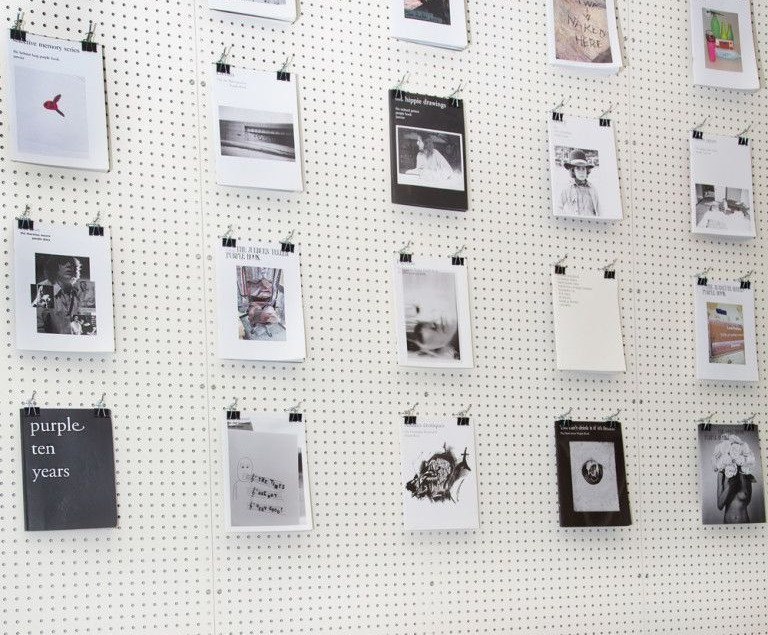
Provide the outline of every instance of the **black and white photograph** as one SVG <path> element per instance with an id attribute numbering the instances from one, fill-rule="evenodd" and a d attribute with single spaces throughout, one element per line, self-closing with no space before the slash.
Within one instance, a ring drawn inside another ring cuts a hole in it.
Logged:
<path id="1" fill-rule="evenodd" d="M 228 421 L 225 415 L 222 421 L 224 453 L 226 527 L 230 531 L 299 531 L 312 529 L 304 422 L 289 422 L 288 413 L 241 413 L 240 419 Z"/>
<path id="2" fill-rule="evenodd" d="M 406 530 L 474 529 L 479 527 L 478 508 L 478 487 L 477 482 L 474 432 L 471 422 L 466 425 L 457 425 L 457 419 L 434 420 L 418 419 L 416 423 L 405 423 L 403 417 L 399 419 L 401 434 L 401 462 L 402 478 L 401 487 L 404 504 L 404 521 Z"/>
<path id="3" fill-rule="evenodd" d="M 298 250 L 283 252 L 279 244 L 237 242 L 235 247 L 224 247 L 219 243 L 216 254 L 218 355 L 222 358 L 261 361 L 303 362 L 306 355 L 305 335 Z"/>
<path id="4" fill-rule="evenodd" d="M 297 18 L 297 4 L 298 0 L 209 0 L 208 4 L 209 8 L 216 10 L 253 16 L 266 19 L 287 22 L 294 22 Z"/>
<path id="5" fill-rule="evenodd" d="M 473 368 L 466 267 L 453 265 L 450 260 L 424 259 L 420 258 L 411 263 L 395 263 L 396 326 L 398 335 L 398 355 L 401 365 L 408 366 Z"/>
<path id="6" fill-rule="evenodd" d="M 699 482 L 703 524 L 710 525 L 765 523 L 766 519 L 760 442 L 757 426 L 733 425 L 719 425 L 700 423 L 698 427 L 699 461 Z"/>
<path id="7" fill-rule="evenodd" d="M 450 104 L 448 99 L 392 90 L 389 97 L 390 115 L 392 202 L 398 204 L 459 211 L 467 211 L 468 205 L 466 163 L 466 151 L 463 106 L 459 100 L 458 106 Z"/>
<path id="8" fill-rule="evenodd" d="M 391 31 L 394 38 L 415 43 L 457 50 L 465 48 L 468 43 L 465 0 L 389 0 L 391 16 Z"/>
<path id="9" fill-rule="evenodd" d="M 754 289 L 742 289 L 740 281 L 727 281 L 707 280 L 707 284 L 698 284 L 698 278 L 694 278 L 695 321 L 696 335 L 696 379 L 757 382 L 759 378 L 758 371 Z"/>
<path id="10" fill-rule="evenodd" d="M 620 220 L 623 215 L 619 185 L 617 160 L 614 134 L 612 126 L 601 126 L 599 120 L 569 116 L 565 116 L 562 121 L 550 121 L 550 163 L 553 212 L 556 217 L 578 218 L 592 220 Z"/>
<path id="11" fill-rule="evenodd" d="M 292 161 L 296 160 L 292 115 L 287 113 L 267 112 L 221 106 L 219 110 L 220 142 L 222 155 L 247 158 Z"/>
<path id="12" fill-rule="evenodd" d="M 403 0 L 404 16 L 408 19 L 422 20 L 446 25 L 450 25 L 450 4 L 449 0 Z"/>
<path id="13" fill-rule="evenodd" d="M 36 309 L 37 325 L 37 332 L 64 335 L 95 335 L 95 312 L 95 285 L 90 279 L 90 261 L 88 257 L 37 253 L 34 255 L 36 284 L 30 286 L 33 295 L 32 306 Z"/>
<path id="14" fill-rule="evenodd" d="M 303 189 L 296 78 L 292 72 L 287 81 L 278 80 L 276 72 L 263 72 L 231 67 L 229 73 L 220 73 L 212 70 L 212 99 L 215 128 L 217 185 L 291 191 L 299 191 Z"/>
<path id="15" fill-rule="evenodd" d="M 23 350 L 99 352 L 113 352 L 114 345 L 109 234 L 106 228 L 103 236 L 89 236 L 88 227 L 36 227 L 35 231 L 15 229 L 14 238 L 15 255 L 16 305 L 15 309 L 17 346 Z"/>
<path id="16" fill-rule="evenodd" d="M 631 524 L 625 469 L 621 424 L 617 422 L 596 422 L 556 421 L 555 428 L 561 527 L 616 526 Z"/>
<path id="17" fill-rule="evenodd" d="M 11 158 L 17 161 L 45 165 L 102 171 L 107 171 L 109 167 L 102 50 L 99 46 L 96 52 L 87 52 L 76 42 L 27 34 L 26 41 L 14 40 L 7 36 L 6 47 L 10 96 L 9 103 L 9 130 Z M 39 51 L 56 51 L 56 55 L 41 55 Z"/>
<path id="18" fill-rule="evenodd" d="M 692 232 L 696 234 L 727 237 L 738 239 L 748 239 L 756 236 L 756 220 L 754 214 L 752 196 L 752 161 L 750 145 L 740 144 L 737 137 L 705 134 L 701 139 L 690 138 Z"/>
<path id="19" fill-rule="evenodd" d="M 397 126 L 397 136 L 398 184 L 464 191 L 463 149 L 462 136 L 458 134 L 448 133 L 426 129 Z"/>

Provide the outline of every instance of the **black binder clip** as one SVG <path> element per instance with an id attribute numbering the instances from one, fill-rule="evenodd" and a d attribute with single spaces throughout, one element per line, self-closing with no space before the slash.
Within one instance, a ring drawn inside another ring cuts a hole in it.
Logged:
<path id="1" fill-rule="evenodd" d="M 712 419 L 716 413 L 712 413 L 707 416 L 697 420 L 697 421 L 702 431 L 710 431 L 712 427 Z"/>
<path id="2" fill-rule="evenodd" d="M 10 36 L 12 40 L 23 42 L 26 42 L 26 33 L 23 29 L 23 12 L 19 11 L 16 19 L 13 26 L 10 30 Z"/>
<path id="3" fill-rule="evenodd" d="M 465 409 L 456 414 L 457 420 L 457 426 L 469 426 L 470 419 L 469 416 L 469 412 L 471 405 Z"/>
<path id="4" fill-rule="evenodd" d="M 562 429 L 566 429 L 572 425 L 572 421 L 571 417 L 573 409 L 569 407 L 569 410 L 561 415 L 556 419 L 556 424 Z"/>
<path id="5" fill-rule="evenodd" d="M 601 127 L 610 127 L 611 125 L 611 120 L 602 118 L 599 121 L 600 128 Z"/>
<path id="6" fill-rule="evenodd" d="M 554 265 L 555 274 L 560 275 L 564 275 L 566 272 L 566 266 L 562 264 L 567 258 L 567 254 L 557 261 Z"/>
<path id="7" fill-rule="evenodd" d="M 23 230 L 34 230 L 34 222 L 31 218 L 30 213 L 30 206 L 26 204 L 25 210 L 21 216 L 16 217 L 18 229 Z"/>
<path id="8" fill-rule="evenodd" d="M 36 391 L 33 391 L 32 395 L 29 400 L 22 403 L 24 407 L 24 412 L 25 416 L 30 417 L 36 417 L 40 415 L 40 408 L 37 406 L 35 398 L 36 394 Z"/>
<path id="9" fill-rule="evenodd" d="M 227 62 L 228 57 L 231 50 L 231 45 L 228 49 L 226 45 L 219 59 L 215 64 L 216 70 L 217 73 L 226 74 L 230 74 L 231 67 Z"/>
<path id="10" fill-rule="evenodd" d="M 607 416 L 603 419 L 603 423 L 605 423 L 611 430 L 615 430 L 618 425 L 618 418 L 622 411 L 620 408 L 618 411 Z"/>
<path id="11" fill-rule="evenodd" d="M 464 266 L 465 262 L 465 258 L 461 255 L 466 247 L 462 246 L 458 251 L 451 255 L 451 259 L 452 265 L 457 266 Z"/>
<path id="12" fill-rule="evenodd" d="M 750 271 L 739 279 L 740 285 L 740 290 L 747 290 L 751 289 L 751 282 L 749 279 L 754 272 Z"/>
<path id="13" fill-rule="evenodd" d="M 612 109 L 612 104 L 610 104 L 607 110 L 602 113 L 599 118 L 599 123 L 600 127 L 611 127 L 611 121 L 608 117 Z"/>
<path id="14" fill-rule="evenodd" d="M 396 86 L 394 90 L 394 96 L 395 100 L 403 100 L 404 96 L 404 92 L 402 91 L 402 87 L 406 81 L 408 77 L 408 73 L 406 73 L 400 80 Z"/>
<path id="15" fill-rule="evenodd" d="M 295 230 L 291 230 L 289 234 L 285 239 L 281 241 L 281 252 L 286 253 L 294 253 L 295 249 L 294 245 L 291 241 L 294 235 Z"/>
<path id="16" fill-rule="evenodd" d="M 751 123 L 746 129 L 742 131 L 737 135 L 738 139 L 738 146 L 749 146 L 749 140 L 747 135 L 751 129 L 752 125 Z"/>
<path id="17" fill-rule="evenodd" d="M 753 423 L 758 413 L 754 413 L 749 417 L 739 422 L 743 424 L 745 431 L 753 431 L 757 430 L 757 424 Z"/>
<path id="18" fill-rule="evenodd" d="M 412 253 L 409 251 L 412 245 L 412 241 L 408 241 L 408 243 L 398 251 L 399 257 L 399 263 L 412 263 Z"/>
<path id="19" fill-rule="evenodd" d="M 226 414 L 226 421 L 240 421 L 240 412 L 237 407 L 238 398 L 235 398 L 231 404 L 227 407 Z"/>
<path id="20" fill-rule="evenodd" d="M 297 404 L 293 407 L 288 410 L 289 418 L 289 422 L 303 422 L 303 416 L 300 410 L 302 403 L 303 405 L 303 400 Z"/>
<path id="21" fill-rule="evenodd" d="M 707 286 L 708 282 L 707 274 L 712 270 L 708 268 L 703 271 L 697 274 L 696 273 L 697 279 L 697 286 Z"/>
<path id="22" fill-rule="evenodd" d="M 744 137 L 739 137 L 738 140 L 738 145 L 741 146 L 747 146 L 749 145 L 749 141 L 748 138 Z"/>
<path id="23" fill-rule="evenodd" d="M 703 139 L 703 132 L 699 130 L 694 130 L 692 134 L 694 139 L 699 140 Z"/>
<path id="24" fill-rule="evenodd" d="M 106 405 L 105 401 L 104 401 L 106 393 L 104 393 L 96 404 L 93 404 L 94 410 L 94 418 L 106 418 L 110 417 L 111 413 L 110 409 Z"/>
<path id="25" fill-rule="evenodd" d="M 99 225 L 100 216 L 100 212 L 97 212 L 96 218 L 90 223 L 88 223 L 88 228 L 89 236 L 95 236 L 99 237 L 104 235 L 104 230 L 103 226 Z"/>
<path id="26" fill-rule="evenodd" d="M 614 261 L 602 268 L 604 275 L 604 279 L 615 279 L 616 275 L 615 269 L 615 265 L 616 261 Z"/>
<path id="27" fill-rule="evenodd" d="M 404 425 L 416 425 L 417 421 L 416 413 L 416 409 L 419 403 L 416 403 L 412 406 L 406 410 L 402 413 L 404 420 Z"/>
<path id="28" fill-rule="evenodd" d="M 286 60 L 281 69 L 277 71 L 277 81 L 285 81 L 290 82 L 291 76 L 287 69 L 293 59 L 293 54 L 286 59 Z"/>
<path id="29" fill-rule="evenodd" d="M 236 239 L 231 236 L 232 232 L 232 225 L 229 225 L 226 232 L 222 237 L 222 247 L 229 248 L 236 248 Z"/>
<path id="30" fill-rule="evenodd" d="M 563 114 L 561 110 L 568 100 L 564 97 L 559 104 L 552 109 L 552 120 L 556 122 L 562 122 L 564 118 Z"/>
<path id="31" fill-rule="evenodd" d="M 89 29 L 86 38 L 81 42 L 82 52 L 90 52 L 94 53 L 97 52 L 97 43 L 93 41 L 93 37 L 95 32 L 95 28 L 92 21 L 89 21 Z"/>
<path id="32" fill-rule="evenodd" d="M 448 105 L 453 108 L 460 109 L 462 106 L 462 102 L 457 96 L 464 87 L 463 83 L 460 83 L 457 89 L 452 93 L 448 97 Z"/>

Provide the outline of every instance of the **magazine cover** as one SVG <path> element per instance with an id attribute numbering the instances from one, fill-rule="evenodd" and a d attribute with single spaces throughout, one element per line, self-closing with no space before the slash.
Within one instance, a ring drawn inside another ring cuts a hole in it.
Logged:
<path id="1" fill-rule="evenodd" d="M 754 290 L 742 289 L 739 282 L 715 281 L 708 280 L 706 285 L 701 285 L 694 279 L 696 335 L 696 379 L 758 382 Z"/>
<path id="2" fill-rule="evenodd" d="M 31 531 L 97 528 L 112 528 L 117 526 L 117 511 L 112 421 L 109 410 L 79 409 L 41 409 L 34 417 L 25 407 L 20 413 L 25 529 Z"/>
<path id="3" fill-rule="evenodd" d="M 613 0 L 547 0 L 549 57 L 550 63 L 556 66 L 588 74 L 609 75 L 616 73 L 622 66 L 622 58 Z"/>
<path id="4" fill-rule="evenodd" d="M 621 220 L 623 216 L 614 131 L 612 125 L 602 125 L 600 119 L 578 117 L 567 115 L 560 121 L 549 119 L 549 137 L 551 194 L 554 216 L 564 217 L 594 220 Z"/>
<path id="5" fill-rule="evenodd" d="M 223 412 L 222 427 L 225 521 L 227 531 L 248 531 L 255 532 L 312 530 L 312 520 L 304 421 L 290 421 L 289 413 L 241 413 L 239 419 L 231 420 Z"/>
<path id="6" fill-rule="evenodd" d="M 403 496 L 405 530 L 478 529 L 479 525 L 478 493 L 474 431 L 472 425 L 456 418 L 444 420 L 419 420 L 415 423 L 409 423 L 400 416 L 401 442 L 401 462 L 402 472 L 401 489 Z"/>
<path id="7" fill-rule="evenodd" d="M 448 99 L 391 90 L 389 94 L 390 116 L 390 162 L 393 203 L 447 210 L 466 211 L 468 206 L 464 117 L 463 101 L 452 102 Z"/>
<path id="8" fill-rule="evenodd" d="M 749 0 L 690 0 L 690 10 L 691 38 L 693 61 L 693 83 L 699 85 L 750 91 L 759 90 L 760 86 L 756 57 L 750 4 Z"/>
<path id="9" fill-rule="evenodd" d="M 299 258 L 299 252 L 283 252 L 280 245 L 237 242 L 235 247 L 218 246 L 216 255 L 218 356 L 225 359 L 298 362 L 304 361 L 306 353 Z"/>
<path id="10" fill-rule="evenodd" d="M 14 220 L 14 257 L 16 346 L 21 350 L 108 353 L 115 351 L 113 309 L 111 255 L 109 231 L 106 227 L 102 236 L 91 236 L 87 227 L 43 226 L 36 224 L 34 230 L 19 229 Z"/>
<path id="11" fill-rule="evenodd" d="M 433 368 L 474 368 L 467 270 L 466 265 L 453 265 L 450 258 L 443 259 L 415 257 L 407 264 L 398 260 L 394 262 L 395 326 L 397 339 L 398 361 L 401 366 Z"/>
<path id="12" fill-rule="evenodd" d="M 303 190 L 302 171 L 302 159 L 297 92 L 297 76 L 291 72 L 286 80 L 278 79 L 276 72 L 258 71 L 229 67 L 229 73 L 218 72 L 214 64 L 211 72 L 213 137 L 216 160 L 217 185 L 291 191 Z"/>
<path id="13" fill-rule="evenodd" d="M 762 523 L 766 522 L 760 441 L 757 427 L 749 425 L 715 425 L 700 423 L 698 427 L 700 484 L 700 494 L 703 525 Z"/>
<path id="14" fill-rule="evenodd" d="M 83 51 L 81 42 L 51 38 L 26 33 L 25 41 L 14 40 L 6 30 L 6 47 L 8 99 L 8 130 L 10 157 L 16 161 L 51 166 L 108 172 L 109 166 L 103 48 L 96 44 L 96 52 Z"/>
<path id="15" fill-rule="evenodd" d="M 625 471 L 623 442 L 620 422 L 592 422 L 556 421 L 555 429 L 560 515 L 560 527 L 620 526 L 631 524 L 628 492 Z"/>
<path id="16" fill-rule="evenodd" d="M 742 238 L 752 238 L 756 236 L 753 198 L 751 149 L 749 144 L 740 144 L 738 137 L 704 134 L 701 139 L 690 138 L 692 232 L 698 234 Z"/>
<path id="17" fill-rule="evenodd" d="M 294 22 L 297 18 L 297 0 L 209 0 L 208 4 L 209 8 L 220 11 L 236 13 L 281 21 L 288 22 Z"/>
<path id="18" fill-rule="evenodd" d="M 406 41 L 452 49 L 463 49 L 468 45 L 465 0 L 390 0 L 392 37 Z"/>

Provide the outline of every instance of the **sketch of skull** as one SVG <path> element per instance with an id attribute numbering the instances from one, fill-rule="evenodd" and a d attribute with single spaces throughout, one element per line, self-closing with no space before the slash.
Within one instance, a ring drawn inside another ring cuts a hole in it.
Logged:
<path id="1" fill-rule="evenodd" d="M 434 454 L 427 460 L 422 462 L 418 472 L 406 485 L 406 490 L 411 492 L 414 497 L 419 499 L 426 498 L 433 502 L 449 500 L 457 502 L 452 492 L 454 485 L 461 481 L 470 469 L 466 461 L 468 455 L 465 448 L 461 462 L 445 444 L 442 451 Z"/>

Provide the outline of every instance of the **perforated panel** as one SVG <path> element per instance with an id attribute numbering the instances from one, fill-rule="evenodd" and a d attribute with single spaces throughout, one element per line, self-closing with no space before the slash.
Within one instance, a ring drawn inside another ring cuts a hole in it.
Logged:
<path id="1" fill-rule="evenodd" d="M 544 3 L 468 2 L 471 46 L 460 53 L 391 41 L 386 3 L 305 0 L 296 25 L 273 25 L 245 17 L 209 12 L 205 0 L 81 3 L 32 0 L 25 5 L 29 31 L 78 39 L 92 18 L 104 45 L 113 170 L 105 175 L 27 166 L 7 160 L 7 120 L 2 118 L 0 173 L 6 222 L 29 203 L 36 221 L 84 225 L 99 209 L 112 230 L 117 353 L 107 358 L 14 351 L 9 229 L 4 235 L 5 401 L 0 446 L 0 626 L 8 633 L 377 634 L 759 633 L 768 630 L 765 533 L 764 527 L 702 527 L 699 523 L 694 419 L 715 410 L 721 423 L 765 410 L 766 389 L 695 381 L 691 274 L 709 265 L 720 278 L 755 270 L 759 344 L 766 344 L 762 216 L 767 200 L 764 93 L 750 95 L 690 86 L 686 3 L 639 0 L 617 3 L 628 68 L 611 79 L 588 79 L 547 67 Z M 31 534 L 23 531 L 17 409 L 35 387 L 42 406 L 89 406 L 105 391 L 114 415 L 120 525 L 117 530 Z M 287 194 L 215 186 L 207 72 L 227 44 L 235 66 L 277 70 L 291 53 L 299 85 L 305 155 L 305 193 Z M 239 239 L 275 242 L 296 228 L 302 261 L 309 358 L 299 365 L 220 361 L 215 356 L 213 246 L 230 223 Z M 305 400 L 315 531 L 298 534 L 228 534 L 223 531 L 219 415 L 235 395 L 247 410 L 277 410 Z M 407 90 L 447 96 L 464 80 L 471 210 L 464 215 L 390 205 L 385 92 L 407 71 Z M 470 371 L 403 370 L 396 367 L 389 270 L 392 254 L 410 239 L 418 254 L 440 256 L 468 246 L 477 369 Z M 406 534 L 402 527 L 396 414 L 417 401 L 423 415 L 452 414 L 470 404 L 477 432 L 481 530 Z M 576 417 L 594 419 L 621 409 L 634 525 L 625 529 L 559 529 L 552 419 L 571 406 Z M 597 116 L 612 103 L 626 219 L 616 225 L 551 219 L 546 132 L 548 110 L 565 96 L 567 113 Z M 617 258 L 628 374 L 610 378 L 555 372 L 549 266 L 566 253 L 571 268 L 599 267 Z M 759 239 L 744 244 L 689 235 L 687 130 L 708 115 L 708 130 L 733 134 L 751 122 Z M 760 50 L 768 46 L 768 7 L 753 7 Z M 17 7 L 4 4 L 9 23 Z"/>

